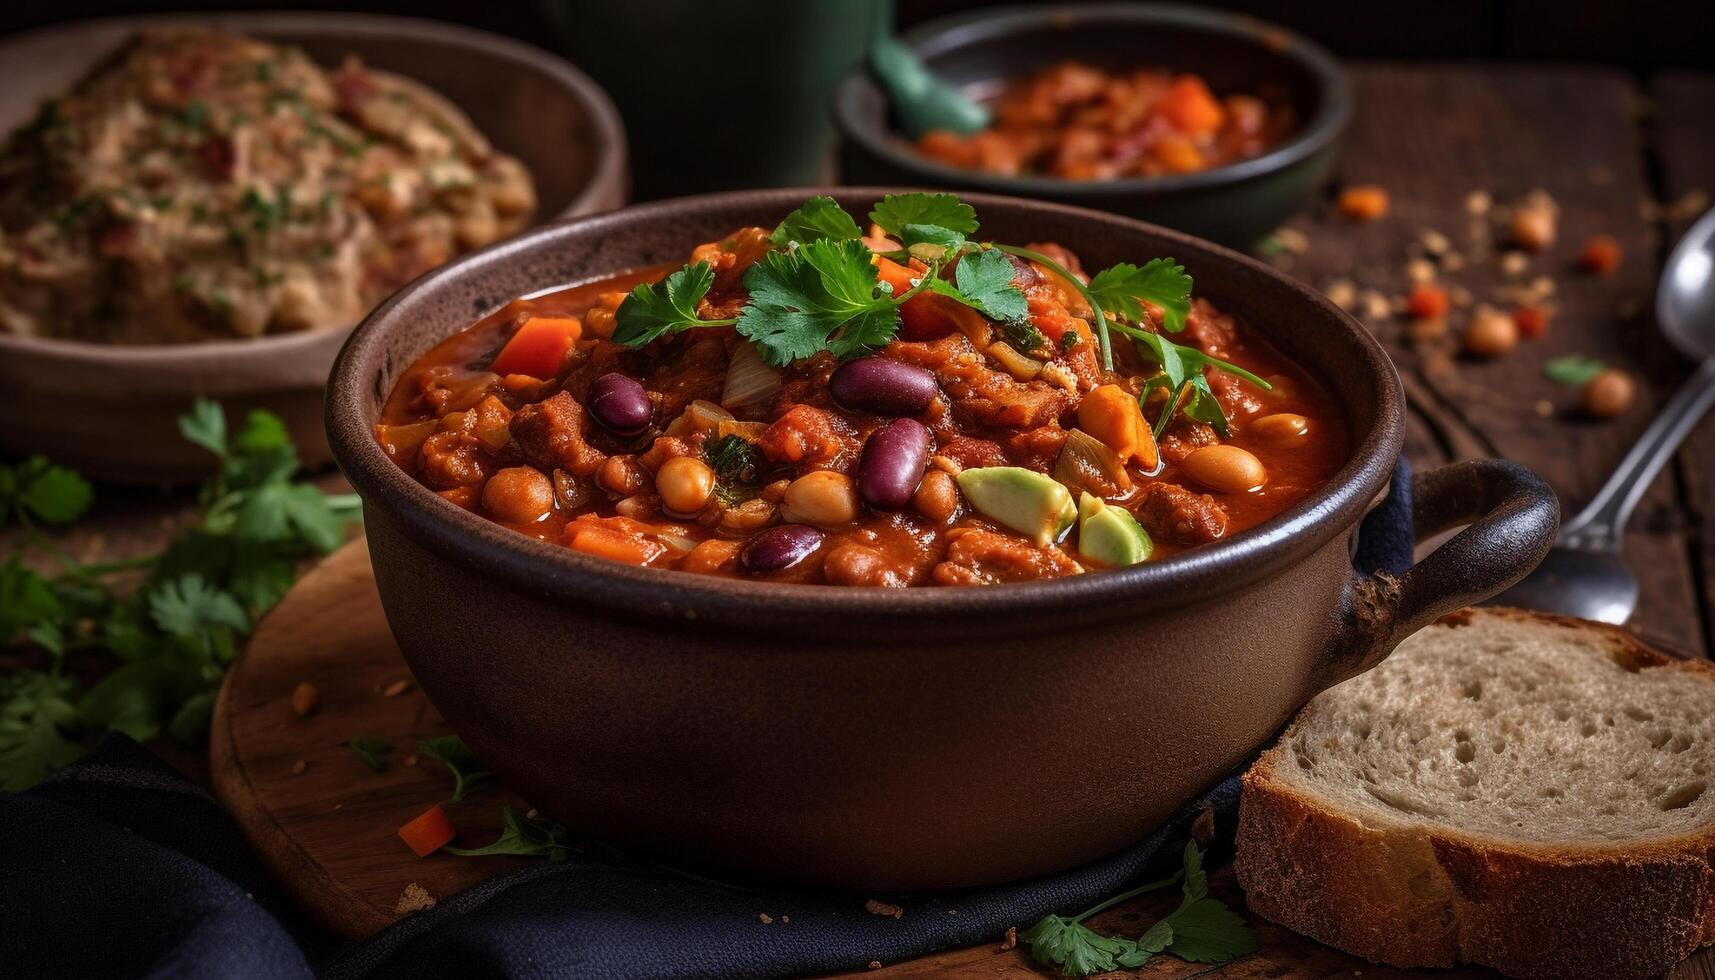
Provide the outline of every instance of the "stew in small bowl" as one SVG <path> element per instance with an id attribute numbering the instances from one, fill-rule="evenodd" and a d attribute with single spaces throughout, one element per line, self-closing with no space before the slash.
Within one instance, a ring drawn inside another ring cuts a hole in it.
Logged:
<path id="1" fill-rule="evenodd" d="M 1460 464 L 1416 477 L 1417 532 L 1471 524 L 1403 575 L 1357 576 L 1349 560 L 1360 518 L 1386 487 L 1401 448 L 1403 402 L 1392 366 L 1369 334 L 1321 296 L 1257 262 L 1178 233 L 1093 211 L 984 195 L 950 202 L 866 188 L 750 192 L 663 202 L 540 229 L 433 271 L 375 310 L 341 352 L 327 401 L 330 443 L 364 502 L 367 535 L 386 617 L 420 685 L 478 755 L 530 802 L 581 829 L 682 860 L 809 882 L 876 889 L 946 888 L 1028 877 L 1086 862 L 1132 842 L 1247 757 L 1314 693 L 1372 665 L 1414 629 L 1519 579 L 1550 545 L 1558 518 L 1553 493 L 1524 469 L 1494 460 Z M 1250 457 L 1230 481 L 1190 460 L 1214 447 Z M 1179 491 L 1198 501 L 1176 519 L 1150 501 Z M 1276 424 L 1299 448 L 1275 448 Z"/>

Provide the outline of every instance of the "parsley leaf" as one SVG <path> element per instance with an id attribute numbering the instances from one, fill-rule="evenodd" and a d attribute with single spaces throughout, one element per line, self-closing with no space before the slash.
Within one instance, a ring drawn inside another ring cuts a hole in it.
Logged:
<path id="1" fill-rule="evenodd" d="M 1240 916 L 1228 909 L 1224 903 L 1207 897 L 1207 877 L 1202 866 L 1202 853 L 1193 842 L 1188 842 L 1182 856 L 1182 870 L 1170 878 L 1151 882 L 1117 895 L 1074 917 L 1047 915 L 1017 938 L 1030 945 L 1033 958 L 1042 965 L 1059 965 L 1064 976 L 1081 976 L 1144 965 L 1154 955 L 1165 951 L 1191 962 L 1221 963 L 1256 950 L 1255 936 Z M 1154 924 L 1136 940 L 1101 935 L 1083 924 L 1086 919 L 1118 903 L 1178 881 L 1183 895 L 1176 910 Z"/>
<path id="2" fill-rule="evenodd" d="M 44 671 L 21 671 L 8 675 L 0 675 L 0 790 L 11 792 L 22 791 L 54 771 L 76 760 L 82 753 L 82 748 L 66 736 L 66 729 L 75 727 L 77 712 L 69 700 L 77 685 L 73 679 Z"/>
<path id="3" fill-rule="evenodd" d="M 908 225 L 936 225 L 948 231 L 967 236 L 974 234 L 979 227 L 974 208 L 960 200 L 954 193 L 912 193 L 887 195 L 870 211 L 869 220 L 895 236 L 903 236 Z"/>
<path id="4" fill-rule="evenodd" d="M 1169 258 L 1157 258 L 1140 267 L 1129 263 L 1120 263 L 1098 272 L 1088 284 L 1088 291 L 1101 305 L 1104 310 L 1116 313 L 1136 323 L 1143 323 L 1144 315 L 1140 301 L 1146 301 L 1160 307 L 1164 314 L 1164 328 L 1171 332 L 1183 331 L 1190 308 L 1191 277 L 1185 274 L 1184 268 Z"/>
<path id="5" fill-rule="evenodd" d="M 817 196 L 809 199 L 783 219 L 770 236 L 770 241 L 778 247 L 786 248 L 793 242 L 807 244 L 826 238 L 841 240 L 862 238 L 862 234 L 855 221 L 832 197 Z"/>
<path id="6" fill-rule="evenodd" d="M 990 249 L 963 256 L 955 268 L 955 282 L 965 302 L 996 321 L 1016 320 L 1026 316 L 1028 308 L 1024 294 L 1012 284 L 1017 271 L 1003 253 Z"/>
<path id="7" fill-rule="evenodd" d="M 877 293 L 877 274 L 868 249 L 859 241 L 822 239 L 786 253 L 769 252 L 747 270 L 744 283 L 750 292 L 750 301 L 737 318 L 737 330 L 755 343 L 766 362 L 779 367 L 826 349 L 843 358 L 886 343 L 897 331 L 900 319 L 894 299 Z"/>
<path id="8" fill-rule="evenodd" d="M 563 861 L 570 852 L 569 831 L 564 826 L 542 817 L 530 817 L 521 809 L 512 805 L 506 805 L 503 816 L 503 830 L 495 841 L 481 848 L 469 849 L 448 846 L 443 848 L 446 852 L 461 856 L 513 855 L 543 856 L 552 861 Z"/>
<path id="9" fill-rule="evenodd" d="M 698 262 L 676 271 L 655 284 L 639 283 L 616 310 L 613 340 L 627 346 L 641 346 L 665 334 L 703 326 L 720 325 L 727 321 L 703 321 L 698 317 L 697 306 L 713 284 L 713 272 L 708 263 Z"/>
<path id="10" fill-rule="evenodd" d="M 392 745 L 381 737 L 369 735 L 360 735 L 351 739 L 347 744 L 360 761 L 373 771 L 379 773 L 388 771 L 389 766 L 388 758 L 392 751 Z"/>
<path id="11" fill-rule="evenodd" d="M 1583 386 L 1607 367 L 1602 360 L 1575 355 L 1567 355 L 1552 359 L 1544 365 L 1544 375 L 1556 383 L 1573 386 Z"/>
<path id="12" fill-rule="evenodd" d="M 417 740 L 419 752 L 444 764 L 453 773 L 455 785 L 451 801 L 461 801 L 469 786 L 481 780 L 491 778 L 491 774 L 458 735 L 448 735 Z"/>

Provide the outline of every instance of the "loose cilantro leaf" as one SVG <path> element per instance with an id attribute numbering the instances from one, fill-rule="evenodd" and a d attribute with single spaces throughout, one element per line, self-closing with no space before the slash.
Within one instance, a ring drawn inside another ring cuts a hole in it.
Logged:
<path id="1" fill-rule="evenodd" d="M 1088 291 L 1101 305 L 1104 310 L 1118 314 L 1136 323 L 1142 323 L 1144 318 L 1141 301 L 1149 302 L 1163 309 L 1165 329 L 1171 332 L 1183 331 L 1189 310 L 1192 279 L 1185 272 L 1183 267 L 1169 258 L 1157 258 L 1140 267 L 1129 263 L 1120 263 L 1098 272 L 1088 284 Z"/>
<path id="2" fill-rule="evenodd" d="M 76 727 L 77 711 L 68 699 L 77 687 L 73 679 L 44 671 L 22 671 L 0 676 L 0 791 L 21 792 L 56 770 L 72 762 L 82 754 L 82 747 L 66 736 L 67 729 Z"/>
<path id="3" fill-rule="evenodd" d="M 1220 963 L 1256 950 L 1256 939 L 1244 920 L 1221 902 L 1207 897 L 1207 877 L 1202 865 L 1202 854 L 1193 842 L 1188 842 L 1182 856 L 1182 870 L 1171 878 L 1151 882 L 1118 895 L 1075 917 L 1048 915 L 1018 937 L 1029 945 L 1037 963 L 1060 966 L 1064 976 L 1081 976 L 1144 965 L 1153 955 L 1165 951 L 1191 962 Z M 1152 925 L 1138 940 L 1104 936 L 1082 924 L 1084 920 L 1121 902 L 1177 881 L 1181 885 L 1182 899 L 1175 911 Z"/>
<path id="4" fill-rule="evenodd" d="M 513 855 L 542 856 L 551 861 L 563 861 L 570 852 L 569 831 L 564 826 L 542 817 L 531 817 L 518 807 L 507 804 L 503 816 L 503 831 L 495 841 L 481 848 L 467 849 L 448 846 L 443 848 L 447 853 L 463 856 Z"/>
<path id="5" fill-rule="evenodd" d="M 80 475 L 70 470 L 51 464 L 45 457 L 35 456 L 14 467 L 0 466 L 0 521 L 9 514 L 23 523 L 37 522 L 48 525 L 70 524 L 87 511 L 93 496 L 91 485 Z"/>
<path id="6" fill-rule="evenodd" d="M 169 656 L 152 657 L 125 664 L 107 675 L 88 690 L 78 702 L 79 717 L 85 726 L 97 730 L 121 731 L 140 742 L 150 742 L 160 733 L 164 717 L 172 718 L 186 700 L 207 691 L 208 683 L 204 673 L 193 660 Z"/>
<path id="7" fill-rule="evenodd" d="M 792 243 L 807 244 L 826 238 L 841 240 L 862 238 L 862 234 L 854 219 L 831 197 L 817 196 L 809 199 L 783 219 L 770 236 L 771 243 L 784 249 Z"/>
<path id="8" fill-rule="evenodd" d="M 616 310 L 614 341 L 629 346 L 641 346 L 665 334 L 703 326 L 718 325 L 726 321 L 703 321 L 698 317 L 697 306 L 713 284 L 713 271 L 707 263 L 699 262 L 676 271 L 654 284 L 639 283 Z"/>
<path id="9" fill-rule="evenodd" d="M 57 624 L 63 616 L 62 605 L 48 581 L 37 572 L 23 564 L 21 558 L 13 557 L 0 567 L 0 646 L 31 626 L 43 623 Z"/>
<path id="10" fill-rule="evenodd" d="M 150 597 L 149 603 L 151 615 L 158 626 L 170 636 L 195 637 L 212 630 L 224 628 L 239 632 L 249 631 L 249 619 L 232 594 L 210 586 L 200 575 L 192 574 L 162 584 Z"/>
<path id="11" fill-rule="evenodd" d="M 454 776 L 455 785 L 451 801 L 462 800 L 469 785 L 493 776 L 458 735 L 447 735 L 417 740 L 419 752 L 446 765 Z"/>
<path id="12" fill-rule="evenodd" d="M 737 331 L 756 343 L 765 361 L 779 367 L 826 349 L 843 358 L 886 343 L 898 331 L 899 317 L 894 299 L 877 293 L 876 271 L 867 248 L 859 241 L 822 239 L 788 253 L 770 252 L 749 268 L 744 281 L 750 292 L 750 302 L 738 316 Z"/>
<path id="13" fill-rule="evenodd" d="M 379 736 L 361 735 L 349 740 L 348 745 L 360 761 L 373 771 L 379 773 L 388 771 L 389 766 L 388 758 L 393 750 L 391 744 Z"/>
<path id="14" fill-rule="evenodd" d="M 179 431 L 185 439 L 222 458 L 227 455 L 225 415 L 218 404 L 205 399 L 197 399 L 190 413 L 178 419 Z"/>
<path id="15" fill-rule="evenodd" d="M 1602 360 L 1576 355 L 1567 355 L 1552 359 L 1544 365 L 1544 375 L 1556 383 L 1573 386 L 1581 386 L 1586 384 L 1607 367 Z"/>
<path id="16" fill-rule="evenodd" d="M 974 208 L 962 202 L 954 193 L 912 193 L 887 195 L 870 211 L 869 220 L 891 234 L 901 237 L 908 225 L 935 225 L 952 232 L 967 236 L 973 235 L 979 227 Z"/>

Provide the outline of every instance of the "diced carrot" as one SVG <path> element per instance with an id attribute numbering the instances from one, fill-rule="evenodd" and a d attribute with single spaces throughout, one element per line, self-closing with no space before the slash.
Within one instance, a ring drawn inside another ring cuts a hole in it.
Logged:
<path id="1" fill-rule="evenodd" d="M 1618 269 L 1623 254 L 1620 245 L 1611 235 L 1597 234 L 1590 237 L 1585 243 L 1580 254 L 1579 263 L 1580 267 L 1592 274 L 1600 276 L 1610 275 Z"/>
<path id="2" fill-rule="evenodd" d="M 900 306 L 901 325 L 900 334 L 902 339 L 913 341 L 933 340 L 951 333 L 958 327 L 948 308 L 954 301 L 928 293 L 919 293 Z M 889 284 L 895 297 L 911 290 L 913 281 L 928 273 L 926 268 L 907 267 L 877 255 L 873 260 L 878 270 L 878 279 Z"/>
<path id="3" fill-rule="evenodd" d="M 426 857 L 452 841 L 456 830 L 440 805 L 436 804 L 398 829 L 398 835 L 418 857 Z"/>
<path id="4" fill-rule="evenodd" d="M 1407 299 L 1406 306 L 1407 311 L 1411 316 L 1421 319 L 1430 319 L 1444 315 L 1449 307 L 1449 300 L 1446 292 L 1440 287 L 1431 283 L 1418 283 L 1413 288 Z"/>
<path id="5" fill-rule="evenodd" d="M 1150 155 L 1170 173 L 1189 173 L 1204 169 L 1205 164 L 1203 155 L 1191 140 L 1183 136 L 1169 134 L 1162 137 L 1150 150 Z"/>
<path id="6" fill-rule="evenodd" d="M 1547 333 L 1550 319 L 1549 312 L 1541 306 L 1521 306 L 1513 311 L 1513 318 L 1520 334 L 1530 338 L 1540 338 Z"/>
<path id="7" fill-rule="evenodd" d="M 573 550 L 625 564 L 646 565 L 663 551 L 662 545 L 602 527 L 583 527 L 575 530 L 568 544 Z"/>
<path id="8" fill-rule="evenodd" d="M 1159 461 L 1158 450 L 1151 429 L 1144 421 L 1137 398 L 1116 385 L 1106 384 L 1092 389 L 1080 402 L 1077 412 L 1079 428 L 1105 444 L 1123 459 L 1132 459 L 1145 469 L 1154 469 Z"/>
<path id="9" fill-rule="evenodd" d="M 1372 221 L 1383 217 L 1389 209 L 1389 195 L 1385 189 L 1374 185 L 1360 185 L 1344 188 L 1338 197 L 1337 206 L 1340 212 L 1348 217 L 1362 221 Z"/>
<path id="10" fill-rule="evenodd" d="M 541 379 L 549 379 L 557 376 L 573 343 L 581 336 L 582 323 L 575 317 L 531 317 L 517 330 L 490 365 L 490 370 L 499 375 L 522 374 Z"/>
<path id="11" fill-rule="evenodd" d="M 1225 110 L 1200 77 L 1193 75 L 1180 75 L 1170 83 L 1160 102 L 1160 111 L 1181 132 L 1193 135 L 1209 134 L 1219 129 L 1225 121 Z"/>

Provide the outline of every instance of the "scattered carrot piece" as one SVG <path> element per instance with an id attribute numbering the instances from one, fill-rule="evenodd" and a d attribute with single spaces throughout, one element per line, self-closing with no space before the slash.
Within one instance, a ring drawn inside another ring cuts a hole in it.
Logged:
<path id="1" fill-rule="evenodd" d="M 1611 235 L 1597 234 L 1590 237 L 1583 246 L 1579 259 L 1579 265 L 1586 272 L 1599 276 L 1607 276 L 1613 274 L 1619 266 L 1623 255 L 1620 245 Z"/>
<path id="2" fill-rule="evenodd" d="M 426 857 L 453 840 L 456 832 L 452 824 L 439 804 L 435 804 L 414 819 L 399 828 L 398 835 L 418 857 Z"/>
<path id="3" fill-rule="evenodd" d="M 1535 339 L 1547 335 L 1550 317 L 1547 310 L 1538 306 L 1520 306 L 1513 311 L 1513 318 L 1520 334 L 1525 337 Z"/>
<path id="4" fill-rule="evenodd" d="M 1413 288 L 1407 299 L 1406 306 L 1407 312 L 1413 317 L 1424 319 L 1442 316 L 1446 313 L 1449 306 L 1448 296 L 1442 288 L 1431 283 L 1418 283 Z"/>
<path id="5" fill-rule="evenodd" d="M 1386 190 L 1377 185 L 1359 185 L 1348 187 L 1341 191 L 1337 201 L 1337 207 L 1342 214 L 1359 221 L 1372 221 L 1383 217 L 1388 212 L 1390 200 Z"/>
<path id="6" fill-rule="evenodd" d="M 556 378 L 564 364 L 566 354 L 582 332 L 582 322 L 574 317 L 531 317 L 516 331 L 492 362 L 490 370 L 499 375 L 522 374 L 541 379 Z"/>

